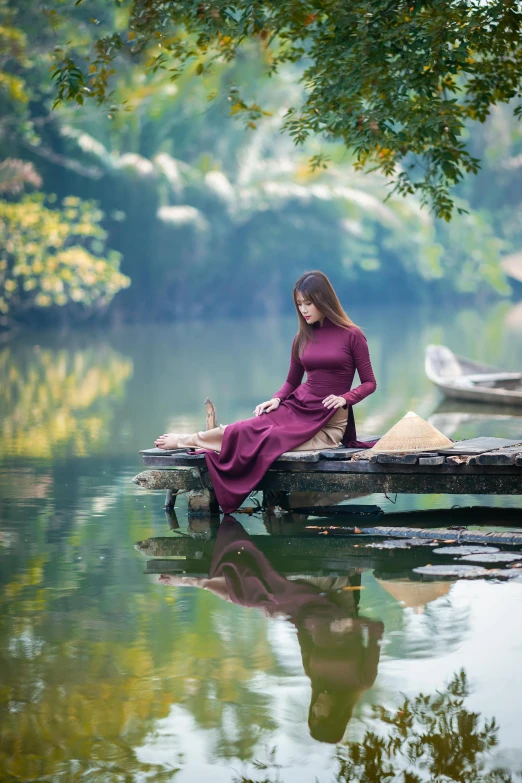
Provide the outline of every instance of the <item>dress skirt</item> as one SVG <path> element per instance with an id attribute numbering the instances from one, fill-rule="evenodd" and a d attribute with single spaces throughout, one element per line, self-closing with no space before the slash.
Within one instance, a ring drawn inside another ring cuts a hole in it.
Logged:
<path id="1" fill-rule="evenodd" d="M 319 450 L 339 447 L 347 426 L 348 412 L 347 408 L 338 408 L 332 417 L 316 434 L 301 444 L 294 446 L 292 450 Z M 178 447 L 187 447 L 208 449 L 220 453 L 225 430 L 228 425 L 219 425 L 218 427 L 205 431 L 200 431 L 185 435 L 178 435 Z"/>

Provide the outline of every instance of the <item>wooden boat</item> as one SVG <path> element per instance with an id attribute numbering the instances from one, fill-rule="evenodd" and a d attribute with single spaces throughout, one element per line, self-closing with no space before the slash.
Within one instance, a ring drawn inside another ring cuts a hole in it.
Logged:
<path id="1" fill-rule="evenodd" d="M 495 367 L 457 356 L 448 347 L 441 345 L 427 345 L 425 359 L 425 370 L 428 377 L 443 393 L 447 397 L 483 403 L 502 405 L 522 405 L 522 373 L 506 372 Z"/>

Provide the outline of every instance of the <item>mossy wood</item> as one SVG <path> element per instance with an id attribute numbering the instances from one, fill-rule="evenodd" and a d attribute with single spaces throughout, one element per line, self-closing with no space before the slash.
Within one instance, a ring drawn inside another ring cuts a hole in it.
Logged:
<path id="1" fill-rule="evenodd" d="M 335 462 L 335 471 L 328 469 L 312 470 L 317 464 L 307 464 L 304 470 L 286 470 L 281 466 L 276 470 L 269 470 L 255 490 L 364 492 L 369 493 L 379 492 L 417 494 L 502 494 L 515 495 L 522 494 L 522 474 L 518 468 L 490 466 L 437 466 L 430 471 L 431 466 L 411 466 L 411 470 L 406 471 L 404 466 L 370 465 L 366 462 L 356 463 L 358 469 L 353 470 L 354 464 Z M 186 490 L 213 489 L 207 469 L 162 469 L 143 471 L 132 480 L 143 488 L 151 490 Z"/>
<path id="2" fill-rule="evenodd" d="M 515 495 L 522 494 L 522 438 L 513 440 L 493 437 L 479 437 L 454 443 L 451 447 L 441 449 L 432 453 L 373 454 L 367 460 L 359 449 L 333 449 L 285 452 L 275 461 L 255 490 L 278 492 L 304 491 L 374 493 L 439 494 L 464 494 Z M 219 513 L 219 507 L 206 465 L 204 454 L 197 454 L 184 450 L 147 449 L 140 452 L 145 465 L 154 469 L 144 471 L 133 478 L 134 482 L 147 490 L 167 490 L 165 509 L 172 512 L 178 491 L 187 491 L 188 513 L 193 516 Z M 207 430 L 217 426 L 216 408 L 208 397 L 205 402 Z"/>
<path id="3" fill-rule="evenodd" d="M 352 558 L 359 567 L 373 567 L 377 564 L 387 563 L 389 566 L 396 557 L 402 568 L 408 565 L 408 561 L 426 560 L 428 553 L 425 547 L 415 545 L 410 548 L 382 549 L 368 548 L 369 544 L 376 543 L 386 538 L 393 538 L 397 540 L 413 538 L 438 541 L 454 541 L 455 537 L 454 531 L 439 529 L 428 531 L 418 528 L 391 528 L 384 526 L 364 528 L 360 534 L 355 534 L 347 538 L 331 538 L 327 536 L 314 537 L 306 536 L 277 536 L 255 535 L 250 537 L 257 548 L 272 560 L 303 558 L 311 560 L 320 559 Z M 167 537 L 156 537 L 137 542 L 135 548 L 146 557 L 175 558 L 186 558 L 200 561 L 211 557 L 216 539 L 195 539 L 188 536 L 174 536 Z M 462 531 L 461 540 L 466 542 L 495 544 L 522 547 L 522 533 L 475 531 Z M 436 555 L 437 563 L 444 562 L 444 555 Z M 447 563 L 453 562 L 453 555 L 447 555 Z M 348 561 L 344 564 L 349 567 Z"/>

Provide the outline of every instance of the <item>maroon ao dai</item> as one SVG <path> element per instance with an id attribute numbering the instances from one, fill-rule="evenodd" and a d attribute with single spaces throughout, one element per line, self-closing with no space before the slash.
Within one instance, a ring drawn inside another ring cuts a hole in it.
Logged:
<path id="1" fill-rule="evenodd" d="M 282 399 L 276 410 L 230 424 L 224 429 L 221 452 L 198 448 L 197 453 L 204 453 L 206 462 L 219 505 L 225 514 L 236 511 L 279 456 L 306 442 L 319 432 L 336 412 L 336 408 L 326 408 L 321 401 L 330 395 L 343 396 L 348 407 L 347 426 L 341 442 L 346 447 L 364 448 L 373 445 L 357 441 L 355 423 L 352 407 L 376 390 L 376 384 L 371 365 L 366 338 L 357 327 L 340 327 L 325 316 L 322 323 L 314 327 L 313 338 L 307 343 L 300 361 L 291 356 L 290 366 L 286 382 L 273 396 Z M 356 369 L 362 383 L 350 391 Z M 306 370 L 306 382 L 301 381 Z"/>

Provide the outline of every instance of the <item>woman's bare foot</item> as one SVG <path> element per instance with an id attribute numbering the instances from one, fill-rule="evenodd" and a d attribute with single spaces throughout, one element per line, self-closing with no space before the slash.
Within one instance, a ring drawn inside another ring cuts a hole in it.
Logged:
<path id="1" fill-rule="evenodd" d="M 156 439 L 155 443 L 155 447 L 167 450 L 178 449 L 178 434 L 174 433 L 166 433 Z"/>

